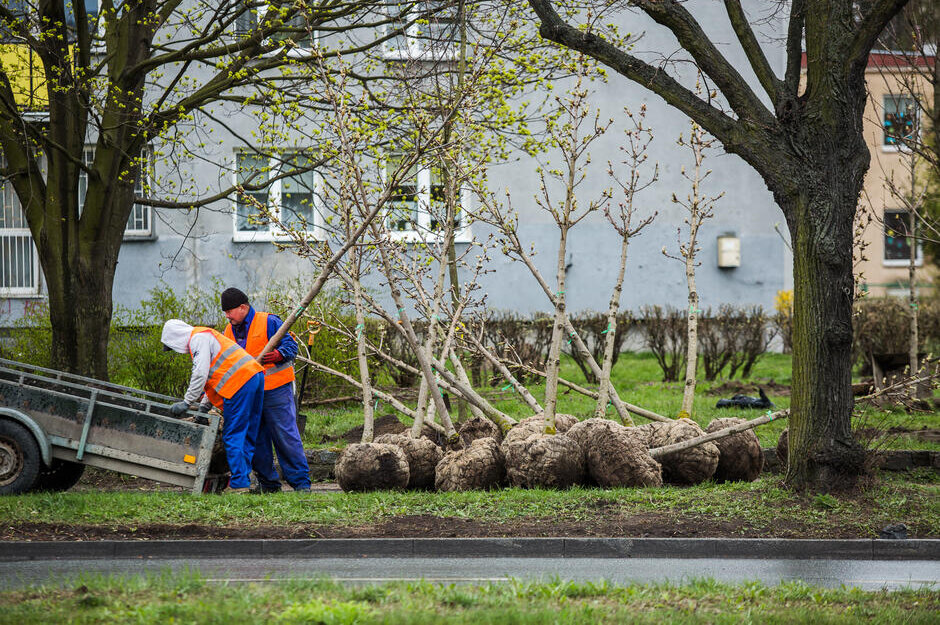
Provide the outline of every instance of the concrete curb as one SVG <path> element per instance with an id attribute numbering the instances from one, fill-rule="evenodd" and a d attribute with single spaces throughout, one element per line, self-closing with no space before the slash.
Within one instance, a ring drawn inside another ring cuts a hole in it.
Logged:
<path id="1" fill-rule="evenodd" d="M 521 558 L 674 558 L 777 559 L 918 560 L 940 560 L 940 539 L 892 540 L 870 539 L 826 540 L 812 539 L 641 538 L 431 538 L 423 539 L 179 540 L 115 541 L 0 541 L 0 561 L 82 559 L 191 558 L 476 558 L 512 557 Z"/>

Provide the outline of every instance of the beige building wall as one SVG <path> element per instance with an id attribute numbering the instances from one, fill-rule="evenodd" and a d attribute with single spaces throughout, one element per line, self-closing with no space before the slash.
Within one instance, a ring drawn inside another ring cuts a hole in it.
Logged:
<path id="1" fill-rule="evenodd" d="M 910 69 L 882 67 L 885 55 L 872 54 L 866 74 L 869 93 L 869 98 L 865 113 L 864 135 L 871 154 L 871 162 L 858 208 L 870 211 L 871 219 L 864 231 L 862 239 L 867 243 L 864 254 L 865 259 L 857 265 L 861 288 L 874 296 L 895 295 L 906 295 L 909 288 L 909 260 L 891 258 L 887 247 L 896 242 L 895 238 L 886 236 L 885 217 L 892 212 L 906 209 L 904 201 L 890 190 L 889 181 L 893 180 L 897 189 L 910 194 L 912 175 L 911 168 L 914 164 L 914 186 L 922 190 L 925 180 L 923 169 L 910 151 L 897 145 L 886 145 L 884 125 L 886 96 L 904 96 L 910 94 L 910 82 L 922 95 L 930 97 L 929 82 L 913 79 Z M 920 295 L 934 294 L 935 267 L 924 265 L 922 257 L 918 252 L 915 279 Z M 904 251 L 896 246 L 893 252 L 895 256 Z"/>

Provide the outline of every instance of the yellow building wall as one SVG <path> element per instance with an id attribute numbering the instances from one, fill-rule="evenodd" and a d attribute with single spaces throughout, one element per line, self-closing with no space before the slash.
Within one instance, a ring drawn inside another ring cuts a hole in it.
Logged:
<path id="1" fill-rule="evenodd" d="M 905 85 L 911 75 L 910 70 L 870 67 L 866 73 L 869 97 L 864 116 L 864 136 L 871 155 L 871 164 L 865 180 L 859 207 L 871 210 L 874 218 L 863 233 L 863 240 L 868 244 L 864 254 L 867 259 L 856 266 L 861 278 L 861 286 L 874 296 L 906 294 L 909 282 L 908 264 L 885 260 L 884 215 L 886 210 L 904 209 L 904 202 L 892 194 L 885 181 L 894 179 L 894 184 L 908 192 L 911 187 L 911 164 L 913 156 L 909 151 L 884 144 L 884 99 L 886 95 L 903 95 L 910 92 Z M 934 293 L 933 282 L 937 270 L 919 260 L 915 280 L 922 295 Z M 915 185 L 921 188 L 925 178 L 922 168 L 915 170 Z M 917 81 L 917 90 L 929 97 L 929 82 Z M 907 77 L 900 73 L 907 72 Z"/>
<path id="2" fill-rule="evenodd" d="M 14 93 L 16 103 L 20 106 L 22 110 L 31 111 L 45 110 L 48 103 L 44 71 L 38 56 L 27 46 L 23 44 L 0 43 L 0 68 L 9 80 Z"/>

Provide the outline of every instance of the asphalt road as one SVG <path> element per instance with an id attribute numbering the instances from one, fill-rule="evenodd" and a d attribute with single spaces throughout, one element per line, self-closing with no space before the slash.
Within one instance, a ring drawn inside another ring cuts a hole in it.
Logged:
<path id="1" fill-rule="evenodd" d="M 381 583 L 389 581 L 422 579 L 442 583 L 479 583 L 504 581 L 510 578 L 529 580 L 561 579 L 581 582 L 606 580 L 619 584 L 690 580 L 697 578 L 710 578 L 730 584 L 754 580 L 773 585 L 785 581 L 802 580 L 810 584 L 825 587 L 847 586 L 870 590 L 910 587 L 940 587 L 940 562 L 934 560 L 748 559 L 602 558 L 240 558 L 170 559 L 94 559 L 0 562 L 0 591 L 38 585 L 73 586 L 85 575 L 131 576 L 171 571 L 198 570 L 203 577 L 213 582 L 259 582 L 282 579 L 307 579 L 327 577 L 353 584 Z"/>

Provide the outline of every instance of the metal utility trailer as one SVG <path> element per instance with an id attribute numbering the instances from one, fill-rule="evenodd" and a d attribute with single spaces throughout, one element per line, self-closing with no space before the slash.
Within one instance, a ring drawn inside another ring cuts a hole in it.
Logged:
<path id="1" fill-rule="evenodd" d="M 190 488 L 194 494 L 203 492 L 219 424 L 218 415 L 198 415 L 207 425 L 172 417 L 168 409 L 174 398 L 67 373 L 0 358 L 0 494 L 11 494 L 36 490 L 65 490 L 76 482 L 87 465 Z"/>

